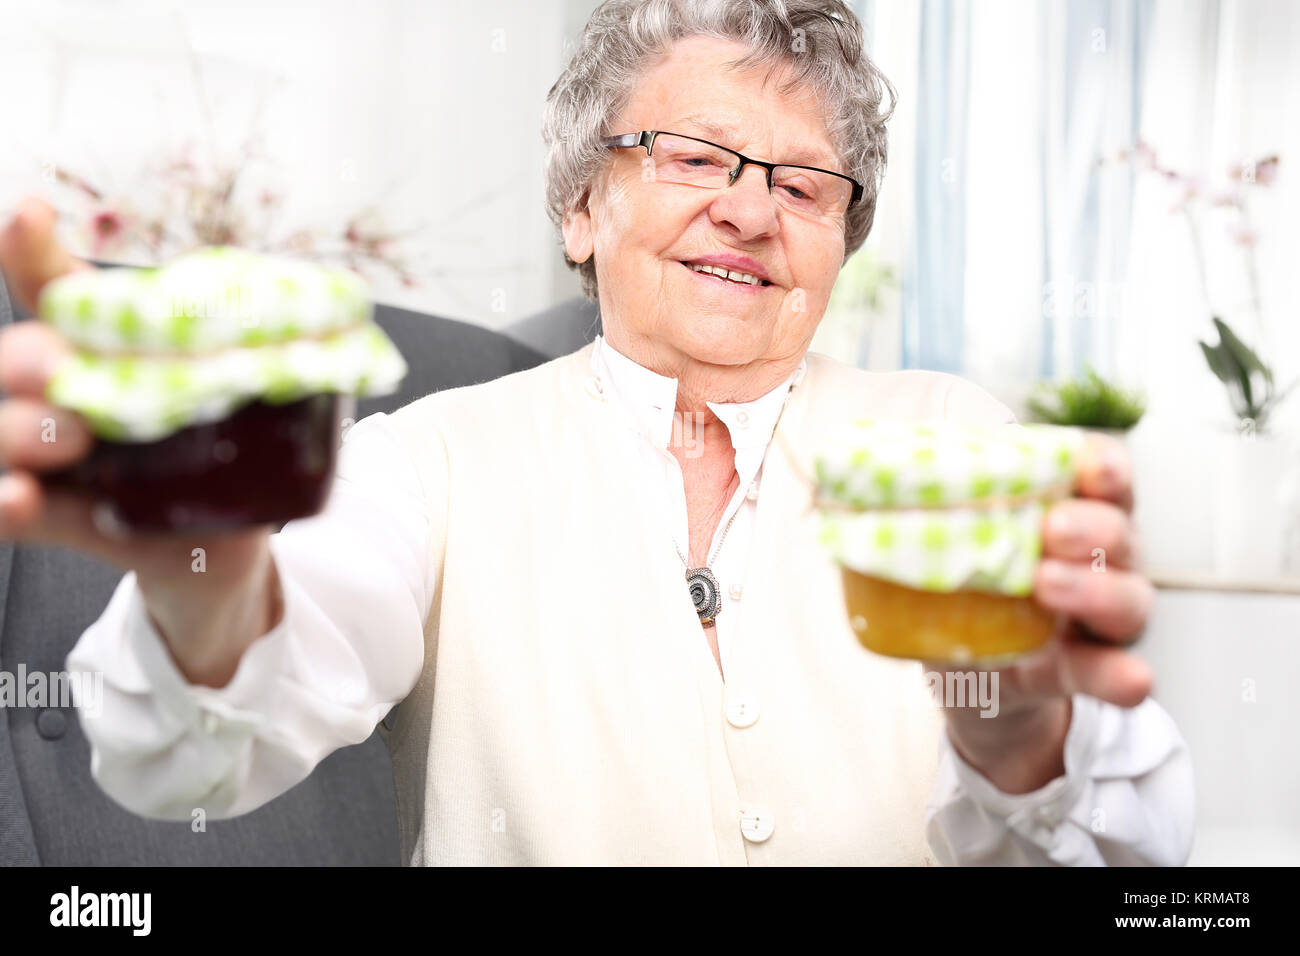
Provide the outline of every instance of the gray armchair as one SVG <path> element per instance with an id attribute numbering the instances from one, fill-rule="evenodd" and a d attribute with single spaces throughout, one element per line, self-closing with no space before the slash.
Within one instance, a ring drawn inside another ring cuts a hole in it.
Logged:
<path id="1" fill-rule="evenodd" d="M 579 296 L 505 327 L 503 331 L 511 337 L 551 358 L 572 353 L 595 339 L 603 331 L 598 305 Z"/>

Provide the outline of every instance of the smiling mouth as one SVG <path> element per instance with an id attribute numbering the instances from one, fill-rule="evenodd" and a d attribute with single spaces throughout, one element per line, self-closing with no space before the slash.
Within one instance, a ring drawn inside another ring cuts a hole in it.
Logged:
<path id="1" fill-rule="evenodd" d="M 771 282 L 754 276 L 736 271 L 728 271 L 724 276 L 722 267 L 715 267 L 694 265 L 685 261 L 679 261 L 683 266 L 701 277 L 733 285 L 761 288 L 771 286 Z"/>

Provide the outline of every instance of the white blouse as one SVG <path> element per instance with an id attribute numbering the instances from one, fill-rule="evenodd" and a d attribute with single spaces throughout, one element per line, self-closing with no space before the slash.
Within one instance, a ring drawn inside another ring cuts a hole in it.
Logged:
<path id="1" fill-rule="evenodd" d="M 676 547 L 689 560 L 688 519 L 683 477 L 678 459 L 668 450 L 670 442 L 681 445 L 689 457 L 701 444 L 698 426 L 690 416 L 675 413 L 677 380 L 657 374 L 623 355 L 598 336 L 593 346 L 591 364 L 594 387 L 605 391 L 634 435 L 629 451 L 643 462 L 638 471 L 654 479 L 645 491 L 647 499 L 668 518 Z M 736 606 L 743 598 L 745 564 L 760 487 L 762 465 L 777 420 L 793 387 L 806 373 L 806 359 L 780 385 L 757 399 L 742 403 L 706 403 L 727 428 L 734 448 L 739 485 L 716 527 L 707 554 L 714 559 L 707 565 L 718 580 L 723 604 L 714 624 L 724 676 L 729 651 L 735 638 Z M 682 564 L 684 588 L 686 567 Z"/>
<path id="2" fill-rule="evenodd" d="M 726 599 L 717 624 L 726 681 L 708 651 L 672 539 L 686 552 L 687 521 L 681 472 L 669 451 L 676 384 L 598 343 L 539 367 L 478 386 L 448 390 L 353 425 L 346 437 L 330 502 L 319 516 L 292 522 L 270 540 L 284 595 L 284 620 L 248 648 L 232 681 L 220 690 L 187 684 L 149 620 L 132 573 L 69 655 L 68 668 L 104 674 L 100 714 L 81 712 L 96 780 L 117 801 L 140 815 L 188 821 L 198 807 L 214 819 L 249 812 L 300 782 L 333 749 L 363 741 L 378 726 L 393 754 L 403 863 L 966 864 L 1183 864 L 1190 852 L 1193 810 L 1190 760 L 1176 726 L 1154 699 L 1128 710 L 1077 694 L 1065 747 L 1065 775 L 1031 794 L 1003 795 L 953 751 L 915 665 L 862 651 L 847 624 L 837 575 L 804 532 L 806 499 L 772 436 L 795 455 L 820 422 L 853 409 L 898 416 L 1012 420 L 1010 412 L 972 384 L 936 372 L 865 373 L 811 352 L 788 381 L 754 402 L 710 406 L 731 431 L 741 483 L 714 535 L 739 508 L 714 566 Z"/>

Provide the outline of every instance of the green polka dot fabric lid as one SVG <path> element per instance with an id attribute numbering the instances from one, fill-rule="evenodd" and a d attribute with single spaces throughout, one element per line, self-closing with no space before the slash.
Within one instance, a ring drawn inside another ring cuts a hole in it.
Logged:
<path id="1" fill-rule="evenodd" d="M 926 591 L 981 590 L 1026 597 L 1032 590 L 1034 570 L 1041 551 L 1041 522 L 1049 503 L 1072 494 L 1078 455 L 1087 434 L 1082 429 L 1049 425 L 928 423 L 861 419 L 834 431 L 814 459 L 820 541 L 839 564 L 858 572 Z"/>
<path id="2" fill-rule="evenodd" d="M 263 255 L 233 248 L 213 247 L 192 252 L 160 268 L 86 270 L 50 282 L 41 295 L 39 314 L 71 343 L 74 351 L 53 375 L 47 389 L 48 400 L 81 413 L 99 437 L 115 441 L 152 442 L 186 426 L 218 420 L 255 398 L 279 405 L 320 392 L 369 395 L 390 393 L 406 373 L 406 362 L 385 334 L 374 322 L 368 284 L 354 273 L 300 260 Z"/>

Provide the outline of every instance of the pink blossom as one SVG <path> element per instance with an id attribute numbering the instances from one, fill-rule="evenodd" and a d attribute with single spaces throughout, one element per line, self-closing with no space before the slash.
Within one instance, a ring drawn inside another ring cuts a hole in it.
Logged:
<path id="1" fill-rule="evenodd" d="M 1230 178 L 1240 182 L 1264 186 L 1271 186 L 1276 180 L 1280 161 L 1278 156 L 1273 155 L 1252 163 L 1243 163 L 1233 166 L 1229 171 Z"/>
<path id="2" fill-rule="evenodd" d="M 166 256 L 194 244 L 215 245 L 239 245 L 252 241 L 248 223 L 238 207 L 236 189 L 241 169 L 199 162 L 191 145 L 161 159 L 147 171 L 162 188 L 157 192 L 167 202 L 161 212 L 150 207 L 136 214 L 131 205 L 106 198 L 92 183 L 63 167 L 54 167 L 57 184 L 76 192 L 89 244 L 97 256 L 138 241 L 157 257 Z M 417 282 L 395 255 L 402 237 L 388 228 L 372 208 L 354 213 L 339 229 L 299 229 L 277 246 L 300 254 L 328 256 L 341 237 L 344 241 L 341 256 L 352 270 L 364 276 L 363 264 L 384 265 L 408 286 Z M 260 183 L 251 192 L 252 203 L 266 215 L 282 206 L 286 198 L 281 190 Z M 175 235 L 167 226 L 176 225 Z"/>
<path id="3" fill-rule="evenodd" d="M 1234 241 L 1243 246 L 1250 247 L 1255 245 L 1258 235 L 1257 231 L 1245 224 L 1238 224 L 1230 228 L 1230 233 Z"/>
<path id="4" fill-rule="evenodd" d="M 1141 168 L 1146 169 L 1153 169 L 1156 164 L 1156 156 L 1154 151 L 1146 142 L 1139 140 L 1135 152 L 1136 158 Z"/>
<path id="5" fill-rule="evenodd" d="M 311 234 L 304 230 L 299 230 L 288 238 L 286 245 L 289 249 L 300 252 L 307 252 L 311 250 L 313 246 L 313 240 Z"/>
<path id="6" fill-rule="evenodd" d="M 1264 186 L 1269 186 L 1276 182 L 1280 160 L 1278 156 L 1274 155 L 1259 161 L 1255 164 L 1255 183 Z"/>
<path id="7" fill-rule="evenodd" d="M 105 208 L 95 213 L 91 220 L 92 245 L 96 255 L 117 245 L 124 236 L 126 229 L 125 219 L 118 211 Z"/>

